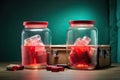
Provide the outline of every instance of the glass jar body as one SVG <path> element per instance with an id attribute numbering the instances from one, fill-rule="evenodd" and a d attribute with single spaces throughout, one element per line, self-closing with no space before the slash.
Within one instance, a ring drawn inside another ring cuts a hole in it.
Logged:
<path id="1" fill-rule="evenodd" d="M 47 57 L 50 51 L 51 37 L 51 33 L 49 29 L 47 28 L 32 28 L 28 29 L 30 28 L 26 28 L 22 31 L 21 38 L 21 49 L 22 61 L 22 65 L 26 66 L 24 67 L 33 68 L 42 68 L 42 67 L 47 65 L 47 59 L 48 61 Z"/>
<path id="2" fill-rule="evenodd" d="M 82 27 L 82 26 L 78 27 L 70 27 L 67 33 L 67 46 L 68 56 L 69 54 L 68 58 L 69 62 L 68 63 L 69 67 L 73 69 L 95 69 L 95 68 L 97 64 L 97 52 L 98 36 L 98 32 L 96 28 L 95 27 L 85 26 Z"/>

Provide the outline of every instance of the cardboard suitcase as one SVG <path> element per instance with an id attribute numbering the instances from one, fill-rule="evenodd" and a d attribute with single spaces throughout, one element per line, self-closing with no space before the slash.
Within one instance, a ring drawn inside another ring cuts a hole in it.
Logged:
<path id="1" fill-rule="evenodd" d="M 51 53 L 49 55 L 48 60 L 49 58 L 48 63 L 50 65 L 68 65 L 69 61 L 68 60 L 68 55 L 70 54 L 67 54 L 71 51 L 66 49 L 66 45 L 52 45 L 51 48 Z M 110 53 L 110 46 L 108 45 L 100 45 L 98 46 L 97 57 L 97 64 L 96 68 L 100 68 L 108 66 L 110 66 L 111 62 Z"/>

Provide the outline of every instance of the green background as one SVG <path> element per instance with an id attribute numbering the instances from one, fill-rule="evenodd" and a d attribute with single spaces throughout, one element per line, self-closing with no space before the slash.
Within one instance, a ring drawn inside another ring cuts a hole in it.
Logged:
<path id="1" fill-rule="evenodd" d="M 98 41 L 100 45 L 111 44 L 113 44 L 112 53 L 111 52 L 113 62 L 117 62 L 117 42 L 115 41 L 118 38 L 113 35 L 116 35 L 115 30 L 117 31 L 117 29 L 116 28 L 111 31 L 112 27 L 114 27 L 114 23 L 115 24 L 113 19 L 117 20 L 116 19 L 115 10 L 116 12 L 116 1 L 114 0 L 70 0 L 5 0 L 0 2 L 1 9 L 0 18 L 0 36 L 1 34 L 0 43 L 0 62 L 5 61 L 20 61 L 21 59 L 20 47 L 21 45 L 21 32 L 23 29 L 24 28 L 22 24 L 25 21 L 48 21 L 49 23 L 49 29 L 51 29 L 52 33 L 52 44 L 65 44 L 66 42 L 66 34 L 68 27 L 69 29 L 69 23 L 67 23 L 71 20 L 95 20 L 95 27 L 99 28 L 98 29 L 99 37 L 99 41 Z M 111 35 L 115 37 L 115 39 L 109 36 Z"/>
<path id="2" fill-rule="evenodd" d="M 116 25 L 118 28 L 118 44 L 117 47 L 118 45 L 117 50 L 117 60 L 120 64 L 120 0 L 117 0 L 117 25 Z"/>

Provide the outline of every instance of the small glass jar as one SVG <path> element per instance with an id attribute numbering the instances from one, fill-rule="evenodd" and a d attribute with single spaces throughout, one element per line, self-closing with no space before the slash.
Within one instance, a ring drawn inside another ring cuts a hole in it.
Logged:
<path id="1" fill-rule="evenodd" d="M 86 20 L 88 21 L 83 20 L 85 21 L 79 20 L 75 20 L 77 21 L 70 21 L 70 28 L 68 29 L 67 36 L 67 40 L 66 44 L 67 42 L 68 60 L 69 60 L 68 63 L 69 67 L 73 69 L 95 69 L 95 68 L 97 64 L 97 51 L 98 37 L 98 33 L 97 28 L 94 27 L 94 21 L 90 21 Z"/>
<path id="2" fill-rule="evenodd" d="M 49 29 L 47 28 L 48 24 L 48 22 L 42 21 L 25 21 L 27 22 L 23 22 L 24 28 L 22 31 L 21 38 L 21 49 L 22 61 L 22 65 L 24 65 L 26 69 L 27 68 L 45 68 L 45 67 L 47 64 L 48 57 L 47 56 L 50 51 L 51 37 L 51 33 Z"/>

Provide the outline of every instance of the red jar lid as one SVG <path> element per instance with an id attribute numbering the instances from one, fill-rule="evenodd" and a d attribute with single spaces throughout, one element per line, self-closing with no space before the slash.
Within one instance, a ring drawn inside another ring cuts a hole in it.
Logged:
<path id="1" fill-rule="evenodd" d="M 78 26 L 93 26 L 95 21 L 91 20 L 74 20 L 69 22 L 71 27 Z"/>
<path id="2" fill-rule="evenodd" d="M 48 22 L 44 21 L 25 21 L 24 23 L 23 21 L 23 26 L 25 26 L 25 28 L 47 28 L 48 24 Z"/>

